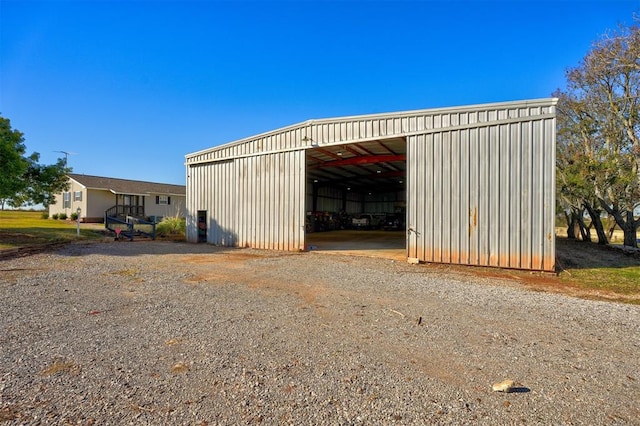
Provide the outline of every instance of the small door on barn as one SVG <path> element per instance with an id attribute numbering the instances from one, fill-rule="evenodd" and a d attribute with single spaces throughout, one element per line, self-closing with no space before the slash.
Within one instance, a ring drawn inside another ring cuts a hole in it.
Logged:
<path id="1" fill-rule="evenodd" d="M 199 243 L 203 242 L 207 242 L 207 211 L 199 210 L 197 213 L 197 219 L 198 241 Z"/>

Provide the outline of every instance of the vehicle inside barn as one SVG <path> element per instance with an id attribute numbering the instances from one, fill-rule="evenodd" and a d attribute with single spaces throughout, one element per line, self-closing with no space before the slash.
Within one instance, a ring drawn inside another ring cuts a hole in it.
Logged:
<path id="1" fill-rule="evenodd" d="M 316 250 L 333 251 L 359 251 L 401 258 L 405 255 L 406 227 L 406 137 L 369 141 L 338 146 L 317 147 L 307 151 L 306 161 L 307 173 L 307 208 L 305 224 L 308 246 Z"/>

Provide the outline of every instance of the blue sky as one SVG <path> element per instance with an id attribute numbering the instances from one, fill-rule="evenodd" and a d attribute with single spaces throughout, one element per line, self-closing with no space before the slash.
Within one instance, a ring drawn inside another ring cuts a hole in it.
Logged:
<path id="1" fill-rule="evenodd" d="M 11 120 L 13 128 L 23 131 L 28 152 L 39 151 L 42 164 L 54 163 L 62 151 L 70 152 L 69 164 L 77 173 L 180 184 L 185 184 L 184 158 L 186 154 L 310 119 L 548 97 L 554 90 L 565 87 L 565 69 L 577 65 L 600 35 L 620 24 L 632 25 L 634 13 L 640 13 L 640 0 L 472 1 L 152 1 L 54 1 L 0 0 L 0 114 Z"/>

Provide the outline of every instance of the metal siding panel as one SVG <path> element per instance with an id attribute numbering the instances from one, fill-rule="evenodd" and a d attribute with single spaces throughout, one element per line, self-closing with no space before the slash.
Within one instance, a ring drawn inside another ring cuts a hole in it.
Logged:
<path id="1" fill-rule="evenodd" d="M 216 185 L 219 180 L 216 179 L 220 166 L 215 164 L 213 165 L 206 165 L 202 167 L 207 170 L 207 178 L 210 185 L 210 192 L 214 195 L 209 199 L 207 201 L 207 208 L 209 211 L 209 221 L 207 224 L 208 234 L 207 241 L 210 243 L 215 244 L 219 241 L 216 240 L 216 234 L 217 230 L 214 226 L 214 217 L 216 217 L 216 213 L 215 208 L 216 208 L 215 201 L 221 195 Z"/>
<path id="2" fill-rule="evenodd" d="M 240 177 L 244 191 L 240 198 L 239 208 L 243 209 L 242 223 L 244 237 L 242 247 L 251 247 L 256 235 L 258 210 L 256 203 L 256 187 L 255 183 L 256 165 L 255 167 L 256 159 L 253 157 L 242 158 L 242 163 L 244 167 L 245 173 Z"/>
<path id="3" fill-rule="evenodd" d="M 459 115 L 459 120 L 460 124 L 464 125 L 468 124 L 469 114 L 468 112 L 464 112 Z"/>
<path id="4" fill-rule="evenodd" d="M 410 122 L 411 118 L 409 117 L 402 117 L 400 120 L 400 128 L 398 132 L 396 133 L 403 134 L 410 131 Z"/>
<path id="5" fill-rule="evenodd" d="M 459 132 L 459 162 L 460 174 L 458 196 L 458 200 L 459 204 L 457 214 L 458 220 L 457 224 L 458 228 L 459 254 L 459 262 L 462 264 L 469 264 L 469 245 L 470 237 L 468 232 L 470 221 L 470 217 L 469 213 L 470 209 L 469 199 L 470 179 L 469 128 Z"/>
<path id="6" fill-rule="evenodd" d="M 304 196 L 306 183 L 305 182 L 306 177 L 305 166 L 305 157 L 304 152 L 292 152 L 287 156 L 288 160 L 287 175 L 286 179 L 288 187 L 287 194 L 289 194 L 287 201 L 289 218 L 288 222 L 288 250 L 292 251 L 305 249 L 304 245 L 305 241 L 305 198 Z"/>
<path id="7" fill-rule="evenodd" d="M 532 216 L 532 202 L 531 183 L 533 178 L 532 169 L 532 146 L 531 144 L 533 132 L 531 122 L 522 123 L 522 128 L 520 144 L 521 148 L 521 171 L 522 181 L 520 197 L 521 199 L 521 221 L 523 227 L 529 231 L 522 234 L 521 241 L 521 267 L 525 269 L 532 269 L 531 246 L 531 230 L 533 229 Z"/>
<path id="8" fill-rule="evenodd" d="M 435 261 L 434 246 L 434 235 L 435 219 L 434 210 L 437 203 L 435 192 L 436 190 L 436 170 L 438 166 L 435 159 L 436 143 L 436 134 L 430 134 L 425 136 L 425 144 L 423 156 L 424 159 L 419 166 L 423 165 L 427 168 L 423 177 L 424 185 L 420 195 L 425 205 L 425 209 L 419 209 L 419 223 L 421 227 L 422 242 L 420 256 L 429 261 Z"/>
<path id="9" fill-rule="evenodd" d="M 479 185 L 480 170 L 479 163 L 480 156 L 479 151 L 479 128 L 469 129 L 469 211 L 469 227 L 468 231 L 469 239 L 469 256 L 468 263 L 472 265 L 479 265 L 479 233 L 478 229 Z"/>
<path id="10" fill-rule="evenodd" d="M 441 235 L 440 250 L 441 262 L 446 263 L 451 263 L 451 213 L 452 215 L 451 207 L 451 182 L 452 178 L 451 161 L 451 132 L 443 132 L 441 135 L 441 148 L 442 152 L 441 167 L 441 201 L 438 208 L 441 212 L 441 220 L 439 228 Z"/>
<path id="11" fill-rule="evenodd" d="M 255 181 L 254 194 L 253 192 L 255 222 L 253 239 L 250 243 L 253 248 L 264 249 L 264 228 L 265 230 L 264 222 L 267 218 L 267 213 L 264 207 L 265 200 L 264 173 L 262 159 L 263 161 L 263 156 L 252 157 L 254 163 Z"/>
<path id="12" fill-rule="evenodd" d="M 415 164 L 417 156 L 417 147 L 419 144 L 420 136 L 411 136 L 407 138 L 407 169 L 405 183 L 406 181 L 407 200 L 405 213 L 406 217 L 407 236 L 406 243 L 406 253 L 408 258 L 417 258 L 417 249 L 413 229 L 415 229 L 416 212 L 415 207 L 418 197 L 417 193 L 416 170 Z"/>
<path id="13" fill-rule="evenodd" d="M 286 156 L 281 155 L 277 155 L 276 159 L 278 175 L 276 180 L 275 191 L 277 200 L 276 203 L 276 211 L 281 212 L 277 214 L 278 220 L 277 222 L 276 239 L 277 237 L 276 246 L 278 250 L 285 250 L 285 244 L 285 215 L 281 214 L 286 210 L 285 202 L 284 183 L 285 180 L 283 176 L 285 171 L 284 168 L 284 163 Z"/>
<path id="14" fill-rule="evenodd" d="M 544 246 L 543 269 L 547 271 L 555 271 L 555 204 L 555 179 L 556 133 L 556 119 L 548 119 L 544 121 L 545 129 L 544 148 L 545 146 L 544 159 L 545 163 L 543 188 L 545 188 L 545 197 L 543 214 L 544 218 L 544 233 L 545 241 Z"/>
<path id="15" fill-rule="evenodd" d="M 532 269 L 542 270 L 543 265 L 543 256 L 542 256 L 544 244 L 544 215 L 542 214 L 544 205 L 543 172 L 544 174 L 543 163 L 544 147 L 542 142 L 543 132 L 542 123 L 540 121 L 532 123 L 534 130 L 534 137 L 532 143 L 533 162 L 532 167 L 532 212 L 539 212 L 535 216 L 533 222 L 534 231 L 532 234 Z"/>
<path id="16" fill-rule="evenodd" d="M 293 172 L 297 167 L 295 151 L 285 156 L 284 175 L 284 194 L 287 194 L 284 203 L 285 207 L 284 222 L 285 229 L 284 233 L 285 237 L 285 250 L 290 251 L 303 250 L 304 246 L 298 247 L 297 242 L 297 236 L 300 232 L 304 236 L 305 210 L 306 202 L 304 189 L 301 196 L 296 191 L 296 186 L 297 182 Z M 302 187 L 306 188 L 305 176 L 303 175 L 296 178 L 303 181 Z M 304 151 L 301 156 L 305 158 Z M 299 210 L 296 206 L 302 206 Z M 299 229 L 300 223 L 302 223 L 301 229 Z"/>
<path id="17" fill-rule="evenodd" d="M 289 156 L 285 155 L 280 159 L 281 163 L 279 188 L 279 192 L 281 197 L 281 208 L 282 216 L 281 214 L 280 239 L 280 250 L 287 251 L 289 250 L 291 238 L 289 232 L 290 226 L 286 226 L 291 223 L 290 206 L 288 198 L 285 194 L 289 194 L 288 185 L 287 173 L 289 169 Z"/>
<path id="18" fill-rule="evenodd" d="M 277 249 L 277 231 L 280 215 L 278 214 L 273 214 L 273 212 L 277 212 L 278 202 L 278 194 L 276 190 L 277 181 L 279 177 L 277 161 L 278 155 L 269 155 L 264 158 L 267 174 L 267 178 L 265 181 L 268 213 L 270 212 L 266 225 L 266 243 L 265 248 L 272 250 Z"/>
<path id="19" fill-rule="evenodd" d="M 213 205 L 209 228 L 211 231 L 211 242 L 214 244 L 222 245 L 222 241 L 220 229 L 221 222 L 224 218 L 222 213 L 220 210 L 220 202 L 226 195 L 224 191 L 224 186 L 220 187 L 221 177 L 223 164 L 215 164 L 213 171 L 213 184 L 216 188 L 213 199 Z"/>
<path id="20" fill-rule="evenodd" d="M 259 157 L 249 157 L 247 160 L 250 167 L 250 173 L 247 177 L 248 184 L 250 188 L 250 192 L 248 195 L 248 200 L 250 200 L 250 205 L 244 208 L 249 208 L 251 213 L 250 232 L 247 243 L 249 247 L 259 248 L 261 225 L 261 210 L 260 199 L 261 191 L 260 184 L 261 180 L 260 176 Z"/>
<path id="21" fill-rule="evenodd" d="M 461 226 L 460 217 L 461 205 L 460 200 L 462 171 L 460 147 L 460 131 L 453 131 L 451 135 L 450 145 L 451 149 L 450 166 L 450 178 L 451 182 L 449 191 L 450 197 L 450 227 L 449 262 L 457 264 L 461 263 L 460 254 L 460 230 Z"/>
<path id="22" fill-rule="evenodd" d="M 213 217 L 215 221 L 212 224 L 215 231 L 216 239 L 215 243 L 221 245 L 225 245 L 225 236 L 222 227 L 227 225 L 227 212 L 225 208 L 228 201 L 229 194 L 227 185 L 221 184 L 227 180 L 228 170 L 228 164 L 220 164 L 216 169 L 216 176 L 215 185 L 219 187 L 217 192 L 222 196 L 214 198 L 216 207 L 214 211 L 216 213 Z"/>
<path id="23" fill-rule="evenodd" d="M 420 148 L 424 149 L 424 135 L 409 137 L 407 141 L 407 174 L 406 178 L 407 192 L 406 218 L 407 228 L 407 257 L 425 260 L 424 257 L 420 257 L 418 253 L 418 240 L 417 229 L 424 229 L 418 223 L 418 206 L 425 206 L 425 197 L 421 197 L 420 190 L 422 186 L 418 177 L 418 164 L 425 164 L 421 161 L 424 157 L 420 152 Z M 424 179 L 421 173 L 420 178 Z"/>
<path id="24" fill-rule="evenodd" d="M 477 220 L 478 222 L 478 256 L 479 254 L 478 264 L 484 266 L 489 265 L 490 245 L 489 231 L 490 227 L 490 218 L 489 214 L 491 194 L 490 187 L 490 172 L 489 129 L 486 127 L 481 127 L 479 134 L 479 165 L 478 206 Z"/>
<path id="25" fill-rule="evenodd" d="M 230 185 L 224 185 L 225 198 L 228 202 L 220 206 L 224 213 L 224 220 L 223 225 L 221 228 L 223 246 L 233 246 L 235 242 L 234 234 L 235 230 L 234 224 L 235 206 L 235 195 L 233 190 L 235 186 L 234 173 L 234 167 L 235 161 L 227 164 L 227 166 L 222 171 L 225 172 L 225 179 L 230 180 Z"/>
<path id="26" fill-rule="evenodd" d="M 509 236 L 511 232 L 517 232 L 520 225 L 513 222 L 509 216 L 511 199 L 510 186 L 510 170 L 511 166 L 510 147 L 510 124 L 499 126 L 499 168 L 500 172 L 499 191 L 499 210 L 497 219 L 499 226 L 499 266 L 504 267 L 509 267 L 510 259 L 510 253 Z M 517 229 L 510 229 L 513 225 Z"/>
<path id="27" fill-rule="evenodd" d="M 443 128 L 449 128 L 452 123 L 452 116 L 455 115 L 450 113 L 446 113 L 442 115 L 441 126 Z"/>
<path id="28" fill-rule="evenodd" d="M 289 223 L 288 211 L 285 204 L 286 198 L 286 179 L 285 177 L 287 161 L 288 156 L 284 155 L 278 155 L 276 161 L 278 164 L 278 180 L 275 188 L 276 194 L 276 204 L 279 214 L 278 229 L 276 234 L 278 250 L 287 250 L 287 241 L 288 239 L 286 233 L 287 223 Z"/>
<path id="29" fill-rule="evenodd" d="M 229 211 L 229 224 L 227 230 L 228 240 L 228 245 L 233 246 L 238 246 L 238 229 L 239 219 L 238 215 L 241 214 L 241 209 L 238 208 L 238 205 L 241 201 L 239 197 L 238 190 L 240 184 L 239 173 L 239 166 L 240 162 L 233 160 L 235 161 L 230 162 L 228 170 L 232 177 L 232 184 L 229 188 L 229 198 L 231 201 L 227 207 Z"/>
<path id="30" fill-rule="evenodd" d="M 289 164 L 287 171 L 288 192 L 289 196 L 287 196 L 289 217 L 288 223 L 290 224 L 289 229 L 288 250 L 304 250 L 305 226 L 305 206 L 306 206 L 304 194 L 306 185 L 305 181 L 306 177 L 304 169 L 305 163 L 305 157 L 303 152 L 301 156 L 294 153 L 288 154 Z"/>
<path id="31" fill-rule="evenodd" d="M 268 233 L 268 222 L 270 218 L 268 206 L 268 198 L 269 192 L 267 171 L 265 163 L 265 156 L 258 157 L 259 171 L 259 202 L 258 206 L 259 230 L 259 235 L 257 241 L 257 248 L 262 249 L 267 249 Z"/>
<path id="32" fill-rule="evenodd" d="M 238 227 L 238 247 L 249 247 L 254 227 L 255 213 L 253 195 L 253 187 L 252 182 L 253 170 L 252 157 L 242 158 L 236 160 L 239 174 L 237 181 L 237 185 L 239 189 L 238 196 L 238 201 L 237 205 L 239 218 L 237 222 L 243 225 Z"/>
<path id="33" fill-rule="evenodd" d="M 296 190 L 291 192 L 289 199 L 294 202 L 294 206 L 292 206 L 291 211 L 294 216 L 294 223 L 293 221 L 295 237 L 294 244 L 296 245 L 293 249 L 301 250 L 305 248 L 305 228 L 304 215 L 305 211 L 304 196 L 304 181 L 306 177 L 306 165 L 305 156 L 303 151 L 293 152 L 289 155 L 293 158 L 293 166 L 289 171 L 296 185 Z"/>
<path id="34" fill-rule="evenodd" d="M 499 183 L 500 179 L 499 148 L 499 134 L 497 126 L 491 126 L 489 129 L 488 154 L 489 180 L 489 184 L 487 188 L 487 196 L 489 200 L 489 206 L 487 213 L 489 224 L 489 266 L 500 266 L 499 256 L 500 218 L 500 192 Z M 495 110 L 490 113 L 495 114 Z"/>
<path id="35" fill-rule="evenodd" d="M 268 190 L 270 198 L 270 211 L 271 213 L 269 235 L 269 248 L 271 249 L 278 250 L 280 245 L 280 238 L 279 231 L 282 217 L 281 217 L 280 213 L 273 214 L 280 211 L 280 197 L 279 184 L 281 177 L 281 171 L 279 165 L 279 161 L 280 155 L 270 155 L 270 178 L 268 181 Z"/>
<path id="36" fill-rule="evenodd" d="M 510 126 L 510 149 L 509 156 L 511 164 L 509 181 L 510 183 L 509 187 L 510 199 L 508 220 L 510 221 L 509 244 L 509 267 L 516 268 L 521 268 L 521 243 L 520 238 L 523 233 L 530 231 L 526 228 L 527 224 L 523 223 L 521 219 L 521 196 L 520 198 L 522 184 L 521 171 L 522 156 L 521 155 L 521 123 L 515 123 Z"/>
<path id="37" fill-rule="evenodd" d="M 255 156 L 250 158 L 253 166 L 252 189 L 252 203 L 254 219 L 253 234 L 250 241 L 250 247 L 257 248 L 263 248 L 263 242 L 264 238 L 263 233 L 264 228 L 265 212 L 263 208 L 264 199 L 263 198 L 264 193 L 263 182 L 264 184 L 262 165 L 262 156 Z"/>
<path id="38" fill-rule="evenodd" d="M 235 187 L 234 189 L 237 195 L 239 212 L 238 210 L 236 214 L 240 223 L 244 220 L 246 222 L 248 217 L 246 208 L 244 205 L 246 198 L 247 189 L 246 184 L 247 179 L 245 177 L 247 172 L 246 169 L 247 165 L 245 159 L 239 159 L 235 161 L 235 171 L 238 175 L 238 179 L 235 179 Z M 236 229 L 236 244 L 240 247 L 246 246 L 247 232 L 247 226 Z"/>

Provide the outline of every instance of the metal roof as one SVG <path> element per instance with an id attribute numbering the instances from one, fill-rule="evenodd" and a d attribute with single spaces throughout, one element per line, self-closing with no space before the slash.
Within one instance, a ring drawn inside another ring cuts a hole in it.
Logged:
<path id="1" fill-rule="evenodd" d="M 101 190 L 106 190 L 118 194 L 141 195 L 151 195 L 149 194 L 186 196 L 186 186 L 133 180 L 95 176 L 80 174 L 69 174 L 68 177 L 74 180 L 83 186 L 88 189 Z"/>
<path id="2" fill-rule="evenodd" d="M 416 123 L 423 117 L 441 117 L 458 114 L 463 115 L 485 110 L 498 109 L 506 111 L 519 109 L 527 106 L 546 105 L 551 99 L 534 99 L 523 101 L 516 101 L 449 107 L 309 120 L 186 155 L 186 166 L 247 156 L 301 149 L 306 150 L 307 177 L 319 186 L 327 186 L 357 189 L 367 189 L 374 192 L 402 191 L 406 184 L 406 170 L 407 136 L 423 132 Z M 377 132 L 344 130 L 353 126 L 368 127 L 373 123 L 381 123 L 386 127 Z M 434 118 L 433 128 L 458 127 L 455 123 L 440 123 Z M 486 116 L 485 121 L 492 120 Z"/>

